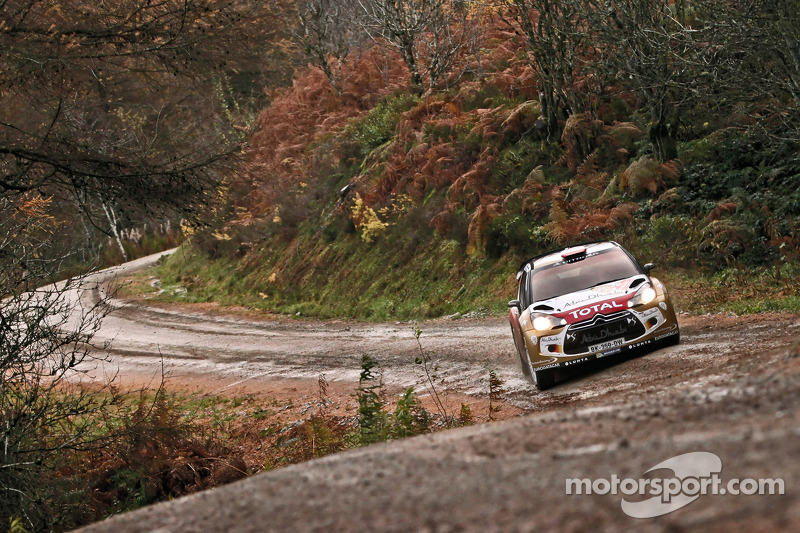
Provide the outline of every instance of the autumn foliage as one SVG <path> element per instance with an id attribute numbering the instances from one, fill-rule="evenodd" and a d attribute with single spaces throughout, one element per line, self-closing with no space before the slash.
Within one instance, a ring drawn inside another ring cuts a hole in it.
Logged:
<path id="1" fill-rule="evenodd" d="M 367 243 L 374 243 L 381 233 L 364 228 L 402 227 L 397 212 L 391 222 L 383 214 L 400 195 L 410 198 L 424 225 L 434 235 L 447 238 L 459 237 L 467 255 L 500 254 L 508 250 L 518 253 L 580 241 L 637 235 L 643 216 L 663 216 L 668 208 L 691 212 L 681 187 L 687 165 L 683 159 L 662 157 L 673 152 L 676 127 L 650 123 L 642 113 L 651 111 L 638 89 L 592 65 L 608 60 L 590 41 L 582 42 L 561 59 L 573 61 L 564 80 L 553 85 L 553 72 L 543 73 L 546 63 L 531 58 L 538 53 L 517 23 L 528 12 L 498 8 L 479 17 L 480 53 L 463 49 L 439 84 L 420 95 L 409 83 L 409 67 L 399 52 L 376 39 L 350 51 L 339 72 L 335 89 L 321 68 L 311 65 L 297 71 L 292 87 L 272 93 L 270 106 L 261 111 L 246 154 L 242 176 L 232 189 L 231 199 L 238 208 L 236 222 L 264 221 L 294 227 L 310 220 L 323 229 L 344 216 Z M 542 91 L 551 86 L 565 93 L 547 103 Z M 596 39 L 611 39 L 600 27 Z M 555 112 L 549 107 L 555 101 L 564 104 Z M 725 211 L 724 216 L 737 216 L 735 211 Z"/>

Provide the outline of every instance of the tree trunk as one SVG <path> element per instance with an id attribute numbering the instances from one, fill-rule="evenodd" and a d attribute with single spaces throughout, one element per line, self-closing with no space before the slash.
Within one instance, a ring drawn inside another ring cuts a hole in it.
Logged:
<path id="1" fill-rule="evenodd" d="M 666 162 L 677 158 L 677 143 L 675 137 L 675 133 L 673 128 L 662 122 L 657 122 L 650 125 L 648 129 L 648 137 L 652 146 L 657 159 L 661 162 Z"/>
<path id="2" fill-rule="evenodd" d="M 540 93 L 541 115 L 545 121 L 545 129 L 547 134 L 548 141 L 559 140 L 561 136 L 561 128 L 559 118 L 559 108 L 557 99 L 552 88 L 548 83 L 542 82 L 540 85 Z"/>
<path id="3" fill-rule="evenodd" d="M 118 245 L 125 263 L 128 261 L 128 257 L 124 248 L 117 228 L 117 224 L 116 217 L 113 212 L 113 207 L 110 212 L 103 201 L 101 204 L 109 222 L 112 232 Z"/>
<path id="4" fill-rule="evenodd" d="M 423 80 L 418 68 L 416 60 L 415 52 L 413 48 L 413 43 L 405 43 L 402 50 L 403 50 L 402 56 L 411 74 L 411 90 L 418 95 L 422 95 L 424 91 Z"/>

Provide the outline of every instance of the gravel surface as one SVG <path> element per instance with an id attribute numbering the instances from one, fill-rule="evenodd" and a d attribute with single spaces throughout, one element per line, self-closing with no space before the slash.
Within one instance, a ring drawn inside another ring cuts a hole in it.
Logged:
<path id="1" fill-rule="evenodd" d="M 504 381 L 503 400 L 523 417 L 370 447 L 263 474 L 221 488 L 125 514 L 86 528 L 90 531 L 210 531 L 234 528 L 239 531 L 423 530 L 643 530 L 800 530 L 798 487 L 800 471 L 800 361 L 795 344 L 800 338 L 800 316 L 771 314 L 740 317 L 729 315 L 680 316 L 682 344 L 625 361 L 605 362 L 548 391 L 538 392 L 520 377 L 508 326 L 504 319 L 443 319 L 421 323 L 423 347 L 440 366 L 441 389 L 456 398 L 486 398 L 488 370 L 494 370 Z M 98 335 L 111 343 L 111 360 L 94 371 L 132 378 L 159 374 L 162 360 L 174 379 L 199 382 L 212 389 L 245 386 L 255 389 L 278 388 L 283 381 L 315 383 L 321 372 L 333 383 L 356 383 L 363 353 L 379 359 L 386 383 L 400 387 L 423 382 L 414 360 L 419 348 L 408 323 L 374 324 L 214 316 L 174 307 L 156 308 L 140 302 L 111 301 L 115 308 Z M 664 460 L 689 452 L 710 452 L 721 458 L 723 482 L 736 478 L 781 478 L 784 483 L 784 495 L 703 495 L 684 507 L 656 518 L 633 519 L 622 511 L 622 499 L 642 501 L 647 495 L 566 495 L 566 479 L 650 478 L 666 472 L 644 473 Z M 88 302 L 101 296 L 102 288 L 84 291 L 80 297 Z M 153 262 L 149 258 L 120 271 L 125 273 Z M 97 281 L 108 282 L 110 274 L 102 274 Z"/>

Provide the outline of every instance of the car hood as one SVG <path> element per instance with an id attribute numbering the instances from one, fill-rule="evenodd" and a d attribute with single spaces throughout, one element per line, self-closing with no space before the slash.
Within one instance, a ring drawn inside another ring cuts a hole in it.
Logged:
<path id="1" fill-rule="evenodd" d="M 625 302 L 648 280 L 646 275 L 636 275 L 631 277 L 611 282 L 546 300 L 534 302 L 529 308 L 532 312 L 542 312 L 562 316 L 570 321 L 571 315 L 575 315 L 574 311 L 587 307 L 592 307 L 596 304 L 611 301 Z M 597 309 L 594 313 L 605 311 Z M 617 306 L 612 305 L 611 310 Z"/>

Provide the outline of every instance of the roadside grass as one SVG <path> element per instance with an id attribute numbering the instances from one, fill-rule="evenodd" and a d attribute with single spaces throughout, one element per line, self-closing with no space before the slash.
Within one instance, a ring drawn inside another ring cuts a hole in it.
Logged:
<path id="1" fill-rule="evenodd" d="M 788 296 L 777 299 L 748 299 L 727 304 L 722 309 L 739 315 L 762 313 L 767 312 L 790 313 L 800 315 L 800 297 L 796 296 Z"/>
<path id="2" fill-rule="evenodd" d="M 358 237 L 346 237 L 330 243 L 320 242 L 311 244 L 304 255 L 264 249 L 255 250 L 238 260 L 226 258 L 209 260 L 189 244 L 148 271 L 134 275 L 120 287 L 120 295 L 146 298 L 154 301 L 178 303 L 216 302 L 223 306 L 236 306 L 294 316 L 307 316 L 319 318 L 345 318 L 374 321 L 426 319 L 456 314 L 490 314 L 492 309 L 504 309 L 515 284 L 516 263 L 464 257 L 456 242 L 438 239 L 398 246 L 390 242 L 377 243 L 368 250 Z"/>
<path id="3" fill-rule="evenodd" d="M 717 273 L 706 274 L 681 271 L 671 272 L 660 272 L 656 274 L 666 285 L 679 311 L 696 314 L 732 312 L 738 315 L 771 312 L 800 313 L 800 270 L 793 263 L 782 266 L 779 277 L 775 269 L 757 268 L 729 268 Z"/>
<path id="4" fill-rule="evenodd" d="M 411 386 L 392 399 L 383 382 L 383 374 L 377 361 L 365 355 L 362 361 L 362 377 L 349 395 L 340 389 L 333 395 L 323 374 L 316 385 L 293 396 L 273 396 L 269 393 L 228 395 L 170 390 L 169 378 L 164 378 L 157 388 L 123 392 L 113 389 L 97 392 L 98 402 L 109 398 L 111 407 L 99 420 L 70 420 L 93 427 L 100 445 L 64 455 L 50 478 L 40 480 L 48 485 L 70 487 L 63 498 L 54 495 L 53 508 L 71 509 L 62 522 L 72 528 L 119 513 L 235 481 L 254 474 L 367 445 L 477 423 L 479 419 L 491 421 L 500 408 L 496 378 L 489 376 L 489 418 L 473 415 L 474 406 L 445 407 L 436 389 L 438 368 L 419 342 L 420 329 L 414 328 L 419 347 L 418 362 L 426 377 L 424 401 Z"/>
<path id="5" fill-rule="evenodd" d="M 339 242 L 320 245 L 318 262 L 310 266 L 303 258 L 289 259 L 277 252 L 254 252 L 238 261 L 225 258 L 210 261 L 188 244 L 153 268 L 130 277 L 120 288 L 120 295 L 170 303 L 215 302 L 223 307 L 242 308 L 259 312 L 326 319 L 341 318 L 371 321 L 414 320 L 447 316 L 501 316 L 506 313 L 506 302 L 514 298 L 516 290 L 515 271 L 520 259 L 511 255 L 495 260 L 463 257 L 449 241 L 441 241 L 409 251 L 376 249 L 364 254 L 355 253 L 362 243 L 355 241 L 344 244 Z M 800 265 L 785 263 L 779 269 L 760 267 L 731 267 L 714 273 L 660 265 L 653 274 L 665 283 L 678 310 L 691 314 L 731 312 L 738 314 L 770 312 L 800 313 Z"/>

